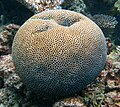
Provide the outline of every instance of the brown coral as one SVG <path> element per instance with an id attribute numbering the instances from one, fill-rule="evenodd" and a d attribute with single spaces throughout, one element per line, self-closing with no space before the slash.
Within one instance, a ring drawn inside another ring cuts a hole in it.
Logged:
<path id="1" fill-rule="evenodd" d="M 105 65 L 106 57 L 106 48 L 105 39 L 103 34 L 99 27 L 92 21 L 88 18 L 81 14 L 66 10 L 52 10 L 50 11 L 46 11 L 35 15 L 25 22 L 19 30 L 16 35 L 14 39 L 12 50 L 12 55 L 15 66 L 17 71 L 19 75 L 27 86 L 35 92 L 40 94 L 44 96 L 50 97 L 65 96 L 73 94 L 79 91 L 96 78 Z"/>

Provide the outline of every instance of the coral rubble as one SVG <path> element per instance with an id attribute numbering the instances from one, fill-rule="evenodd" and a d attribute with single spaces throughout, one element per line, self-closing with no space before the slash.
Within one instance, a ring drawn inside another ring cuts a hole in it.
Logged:
<path id="1" fill-rule="evenodd" d="M 10 54 L 11 52 L 11 50 L 13 39 L 16 33 L 20 26 L 15 24 L 7 24 L 9 25 L 5 25 L 1 27 L 0 38 L 0 55 Z"/>
<path id="2" fill-rule="evenodd" d="M 82 98 L 80 97 L 75 97 L 77 98 L 73 97 L 74 98 L 70 97 L 72 98 L 67 98 L 57 102 L 52 106 L 55 107 L 87 107 L 84 103 Z"/>

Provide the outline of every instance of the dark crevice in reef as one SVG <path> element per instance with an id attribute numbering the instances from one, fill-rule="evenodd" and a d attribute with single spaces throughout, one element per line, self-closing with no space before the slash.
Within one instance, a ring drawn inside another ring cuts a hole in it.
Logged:
<path id="1" fill-rule="evenodd" d="M 110 3 L 108 2 L 102 2 L 105 0 L 89 0 L 91 1 L 87 0 L 84 0 L 84 3 L 87 4 L 87 7 L 90 13 L 94 14 L 92 15 L 97 14 L 102 14 L 100 13 L 105 14 L 112 13 L 108 10 L 111 10 L 113 6 L 115 1 Z M 101 7 L 102 7 L 102 8 L 101 9 Z"/>
<path id="2" fill-rule="evenodd" d="M 114 40 L 116 41 L 114 43 L 118 45 L 120 45 L 120 14 L 116 14 L 115 16 L 118 22 L 118 23 L 115 29 L 113 39 Z M 116 39 L 117 37 L 117 41 Z"/>
<path id="3" fill-rule="evenodd" d="M 0 0 L 0 17 L 2 15 L 6 18 L 4 18 L 6 23 L 9 22 L 10 23 L 14 23 L 20 25 L 22 25 L 27 19 L 33 15 L 33 13 L 28 9 L 20 3 L 15 0 Z"/>

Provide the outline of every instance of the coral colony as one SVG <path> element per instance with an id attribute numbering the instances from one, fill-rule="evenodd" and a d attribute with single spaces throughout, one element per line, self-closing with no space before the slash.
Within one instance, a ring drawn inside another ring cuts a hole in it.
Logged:
<path id="1" fill-rule="evenodd" d="M 84 87 L 95 79 L 103 68 L 105 64 L 107 51 L 105 39 L 103 34 L 99 27 L 91 20 L 85 16 L 81 14 L 67 10 L 61 10 L 57 10 L 45 11 L 41 13 L 37 14 L 33 16 L 24 23 L 18 31 L 13 41 L 12 54 L 14 65 L 15 63 L 16 70 L 23 81 L 27 86 L 29 88 L 35 92 L 46 97 L 61 97 L 73 94 L 84 88 Z"/>

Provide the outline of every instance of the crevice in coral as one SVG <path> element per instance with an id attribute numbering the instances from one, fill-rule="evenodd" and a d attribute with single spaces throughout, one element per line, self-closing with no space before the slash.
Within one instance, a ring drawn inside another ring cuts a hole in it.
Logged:
<path id="1" fill-rule="evenodd" d="M 49 30 L 53 28 L 47 25 L 43 26 L 45 27 L 40 27 L 37 29 L 37 33 L 39 31 L 40 32 L 44 32 Z"/>

